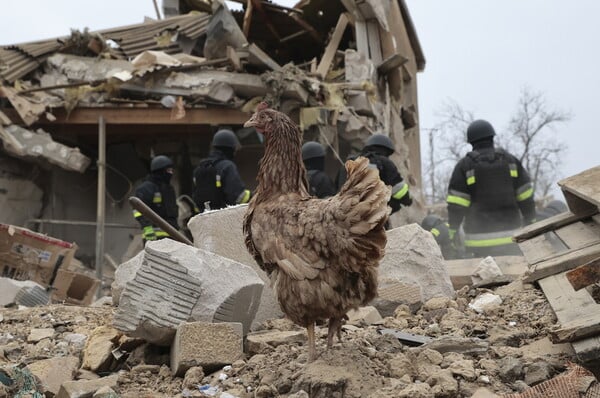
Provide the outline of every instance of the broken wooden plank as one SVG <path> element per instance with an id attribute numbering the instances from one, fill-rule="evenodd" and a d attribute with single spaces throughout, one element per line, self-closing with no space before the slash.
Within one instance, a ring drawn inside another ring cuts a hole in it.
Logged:
<path id="1" fill-rule="evenodd" d="M 342 3 L 346 9 L 352 16 L 355 21 L 364 21 L 364 18 L 362 14 L 357 5 L 355 0 L 341 0 Z"/>
<path id="2" fill-rule="evenodd" d="M 519 243 L 519 247 L 528 263 L 533 264 L 556 255 L 569 249 L 557 236 L 554 231 L 550 231 Z"/>
<path id="3" fill-rule="evenodd" d="M 572 342 L 600 334 L 600 313 L 592 313 L 575 321 L 561 325 L 560 329 L 552 330 L 549 336 L 551 341 L 556 344 L 561 343 Z"/>
<path id="4" fill-rule="evenodd" d="M 582 289 L 592 284 L 600 282 L 600 256 L 587 263 L 567 272 L 566 276 L 575 291 Z"/>
<path id="5" fill-rule="evenodd" d="M 247 48 L 249 53 L 248 62 L 256 66 L 266 66 L 271 69 L 275 71 L 281 71 L 281 66 L 276 62 L 266 53 L 256 45 L 252 42 Z"/>
<path id="6" fill-rule="evenodd" d="M 512 238 L 518 243 L 549 231 L 585 219 L 595 214 L 599 211 L 595 209 L 588 212 L 589 213 L 579 214 L 575 214 L 571 212 L 565 212 L 527 226 L 519 230 Z"/>
<path id="7" fill-rule="evenodd" d="M 19 95 L 17 91 L 13 88 L 4 86 L 0 86 L 0 97 L 6 97 L 26 125 L 30 125 L 37 121 L 40 116 L 45 112 L 46 107 L 44 104 L 34 103 L 24 97 Z"/>
<path id="8" fill-rule="evenodd" d="M 465 286 L 471 286 L 473 283 L 471 276 L 472 276 L 482 260 L 482 258 L 473 258 L 469 259 L 446 260 L 445 265 L 455 291 Z M 522 256 L 501 256 L 493 258 L 504 275 L 510 277 L 519 277 L 529 269 L 525 260 Z"/>
<path id="9" fill-rule="evenodd" d="M 396 53 L 383 60 L 377 67 L 378 73 L 382 75 L 386 75 L 393 70 L 408 62 L 408 58 L 405 57 L 398 53 Z"/>
<path id="10" fill-rule="evenodd" d="M 294 14 L 289 14 L 287 15 L 291 18 L 311 36 L 317 43 L 321 45 L 323 42 L 323 38 L 322 38 L 320 33 L 311 25 L 299 16 L 298 16 Z"/>
<path id="11" fill-rule="evenodd" d="M 590 246 L 576 249 L 571 249 L 546 260 L 539 262 L 531 267 L 530 274 L 525 277 L 523 282 L 532 283 L 541 279 L 572 269 L 597 257 L 600 256 L 600 244 L 595 244 Z"/>
<path id="12" fill-rule="evenodd" d="M 227 46 L 226 52 L 227 56 L 226 57 L 228 60 L 233 69 L 233 70 L 237 72 L 242 71 L 242 67 L 240 57 L 233 47 L 229 46 Z"/>
<path id="13" fill-rule="evenodd" d="M 563 189 L 563 195 L 571 212 L 578 214 L 585 214 L 592 211 L 598 211 L 598 206 L 595 204 L 569 191 Z"/>
<path id="14" fill-rule="evenodd" d="M 600 206 L 600 184 L 597 183 L 600 181 L 600 166 L 596 166 L 596 167 L 589 169 L 560 181 L 558 183 L 562 190 L 569 192 L 578 197 L 596 206 Z"/>
<path id="15" fill-rule="evenodd" d="M 247 39 L 248 37 L 249 39 L 249 35 L 252 17 L 253 9 L 253 4 L 252 0 L 247 0 L 246 4 L 246 8 L 243 20 L 243 32 Z"/>
<path id="16" fill-rule="evenodd" d="M 584 319 L 592 314 L 598 314 L 600 317 L 600 304 L 596 303 L 587 290 L 585 289 L 575 292 L 568 281 L 564 272 L 539 280 L 540 285 L 557 318 L 561 325 L 568 325 L 579 320 Z M 600 349 L 600 339 L 595 337 L 586 338 L 572 343 L 574 349 L 579 358 L 590 358 L 590 352 L 598 352 Z M 592 320 L 588 319 L 588 325 L 592 325 L 600 319 Z"/>
<path id="17" fill-rule="evenodd" d="M 330 40 L 326 48 L 323 56 L 317 68 L 317 74 L 324 78 L 329 70 L 335 54 L 338 48 L 344 32 L 348 24 L 348 18 L 345 13 L 342 13 L 339 18 L 337 24 Z"/>
<path id="18" fill-rule="evenodd" d="M 556 235 L 571 249 L 573 249 L 591 245 L 595 243 L 600 243 L 600 232 L 599 230 L 600 226 L 593 222 L 587 223 L 581 221 L 565 226 L 559 229 L 555 230 Z"/>

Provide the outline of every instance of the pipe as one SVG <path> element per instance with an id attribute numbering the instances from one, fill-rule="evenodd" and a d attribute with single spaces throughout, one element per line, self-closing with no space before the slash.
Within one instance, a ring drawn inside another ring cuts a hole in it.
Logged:
<path id="1" fill-rule="evenodd" d="M 106 162 L 106 124 L 103 116 L 99 116 L 98 125 L 98 159 L 97 164 L 98 168 L 97 197 L 97 213 L 96 236 L 96 249 L 95 258 L 96 276 L 99 281 L 101 281 L 101 285 L 97 292 L 97 297 L 100 298 L 102 294 L 102 283 L 104 256 L 104 248 L 105 198 L 106 194 L 105 190 Z"/>
<path id="2" fill-rule="evenodd" d="M 153 223 L 169 234 L 170 237 L 175 240 L 188 245 L 193 246 L 193 242 L 191 241 L 157 214 L 142 201 L 136 197 L 130 197 L 129 200 L 130 205 Z"/>

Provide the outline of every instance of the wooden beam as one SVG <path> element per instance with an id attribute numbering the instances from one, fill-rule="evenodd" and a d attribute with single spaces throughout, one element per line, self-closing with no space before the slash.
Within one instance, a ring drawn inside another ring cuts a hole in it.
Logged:
<path id="1" fill-rule="evenodd" d="M 590 315 L 579 319 L 570 323 L 563 325 L 559 329 L 550 331 L 549 337 L 554 344 L 571 342 L 594 336 L 600 334 L 600 318 L 598 314 L 590 314 Z"/>
<path id="2" fill-rule="evenodd" d="M 557 255 L 545 261 L 542 261 L 534 265 L 531 270 L 529 275 L 524 278 L 524 283 L 532 283 L 538 280 L 575 268 L 581 264 L 589 261 L 600 256 L 600 244 L 594 244 L 594 245 L 564 252 Z"/>
<path id="3" fill-rule="evenodd" d="M 249 35 L 252 17 L 253 9 L 253 4 L 252 0 L 247 0 L 246 5 L 246 9 L 243 20 L 243 32 L 247 39 L 248 37 L 249 39 Z"/>
<path id="4" fill-rule="evenodd" d="M 97 125 L 99 115 L 103 116 L 107 124 L 142 125 L 160 124 L 165 125 L 176 125 L 187 124 L 194 125 L 243 124 L 249 119 L 250 114 L 242 112 L 236 109 L 218 108 L 186 108 L 186 114 L 184 118 L 177 120 L 170 120 L 171 109 L 163 108 L 111 108 L 107 107 L 91 108 L 79 108 L 73 110 L 68 117 L 64 109 L 54 110 L 55 121 L 49 121 L 42 118 L 35 125 Z M 12 109 L 6 109 L 2 111 L 14 121 L 18 120 L 18 114 Z M 110 136 L 110 128 L 108 131 Z"/>
<path id="5" fill-rule="evenodd" d="M 552 230 L 565 226 L 592 216 L 599 211 L 596 209 L 590 209 L 589 213 L 575 214 L 571 212 L 565 212 L 548 218 L 525 227 L 518 231 L 512 238 L 518 243 Z"/>
<path id="6" fill-rule="evenodd" d="M 586 170 L 578 174 L 559 181 L 558 184 L 564 192 L 567 191 L 587 202 L 596 206 L 600 206 L 600 185 L 597 183 L 600 179 L 600 166 L 596 166 L 596 167 Z"/>
<path id="7" fill-rule="evenodd" d="M 567 272 L 566 276 L 575 291 L 577 291 L 590 285 L 596 283 L 600 281 L 600 257 L 587 263 Z"/>
<path id="8" fill-rule="evenodd" d="M 382 75 L 386 75 L 391 71 L 396 69 L 407 62 L 408 62 L 408 58 L 405 57 L 398 53 L 396 53 L 383 60 L 377 67 L 378 73 Z"/>
<path id="9" fill-rule="evenodd" d="M 277 71 L 281 70 L 281 66 L 259 47 L 252 42 L 247 48 L 249 53 L 248 62 L 258 66 L 266 66 L 272 70 Z"/>
<path id="10" fill-rule="evenodd" d="M 293 19 L 299 26 L 306 30 L 309 34 L 318 44 L 322 44 L 323 43 L 323 39 L 320 33 L 311 25 L 300 17 L 294 14 L 289 14 L 289 17 Z"/>
<path id="11" fill-rule="evenodd" d="M 333 34 L 330 41 L 327 46 L 325 50 L 324 54 L 317 68 L 317 74 L 324 78 L 329 70 L 335 54 L 339 46 L 341 39 L 346 28 L 348 24 L 348 18 L 345 13 L 342 13 L 339 18 Z"/>
<path id="12" fill-rule="evenodd" d="M 277 40 L 281 40 L 281 38 L 279 34 L 272 23 L 269 17 L 265 11 L 263 7 L 263 4 L 261 0 L 251 0 L 254 6 L 260 14 L 263 21 L 267 27 L 275 37 Z"/>

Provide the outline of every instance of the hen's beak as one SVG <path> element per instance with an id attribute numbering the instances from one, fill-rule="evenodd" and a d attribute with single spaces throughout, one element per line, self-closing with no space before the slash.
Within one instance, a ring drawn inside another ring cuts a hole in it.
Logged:
<path id="1" fill-rule="evenodd" d="M 254 127 L 258 124 L 257 123 L 255 116 L 252 116 L 249 120 L 244 123 L 244 127 L 246 128 L 250 127 Z"/>

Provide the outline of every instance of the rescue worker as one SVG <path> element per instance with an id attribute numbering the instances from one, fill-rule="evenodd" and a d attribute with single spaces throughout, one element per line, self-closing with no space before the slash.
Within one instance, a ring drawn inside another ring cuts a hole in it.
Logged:
<path id="1" fill-rule="evenodd" d="M 168 157 L 160 154 L 152 159 L 150 167 L 150 173 L 145 180 L 135 191 L 135 196 L 141 200 L 151 209 L 176 229 L 179 229 L 177 221 L 178 217 L 178 207 L 176 201 L 176 196 L 174 188 L 170 183 L 173 173 L 174 162 Z M 167 232 L 163 231 L 159 226 L 155 225 L 138 211 L 134 209 L 133 213 L 134 217 L 140 224 L 142 229 L 144 241 L 151 241 L 164 238 L 169 236 Z"/>
<path id="2" fill-rule="evenodd" d="M 410 196 L 408 184 L 403 180 L 396 166 L 389 158 L 395 151 L 393 143 L 390 138 L 382 134 L 374 134 L 367 140 L 363 149 L 359 155 L 352 155 L 348 159 L 355 159 L 359 156 L 363 156 L 368 158 L 372 167 L 378 167 L 380 178 L 385 184 L 392 187 L 391 196 L 388 204 L 391 208 L 393 213 L 398 211 L 402 205 L 409 206 L 413 203 Z M 346 169 L 342 167 L 336 179 L 338 191 L 346 180 Z"/>
<path id="3" fill-rule="evenodd" d="M 306 168 L 310 194 L 319 198 L 324 198 L 335 195 L 336 191 L 333 183 L 324 171 L 325 163 L 325 149 L 319 142 L 309 141 L 302 146 L 302 158 Z"/>
<path id="4" fill-rule="evenodd" d="M 421 221 L 421 227 L 432 234 L 441 250 L 442 254 L 445 259 L 452 259 L 461 258 L 453 242 L 450 238 L 450 233 L 448 224 L 439 217 L 433 214 L 429 214 Z"/>
<path id="5" fill-rule="evenodd" d="M 202 160 L 193 172 L 194 184 L 193 199 L 200 213 L 209 210 L 220 209 L 229 205 L 244 204 L 249 202 L 252 193 L 245 186 L 239 174 L 237 166 L 233 161 L 236 152 L 240 144 L 234 132 L 228 129 L 221 129 L 212 137 L 212 149 L 208 157 Z"/>
<path id="6" fill-rule="evenodd" d="M 467 142 L 472 145 L 473 150 L 460 160 L 454 169 L 449 183 L 447 200 L 450 234 L 452 239 L 463 221 L 465 249 L 477 257 L 504 255 L 520 255 L 521 251 L 511 238 L 515 230 L 534 221 L 536 216 L 535 210 L 533 185 L 527 172 L 518 159 L 506 151 L 494 147 L 495 132 L 493 126 L 485 120 L 476 120 L 470 124 L 467 130 Z"/>

